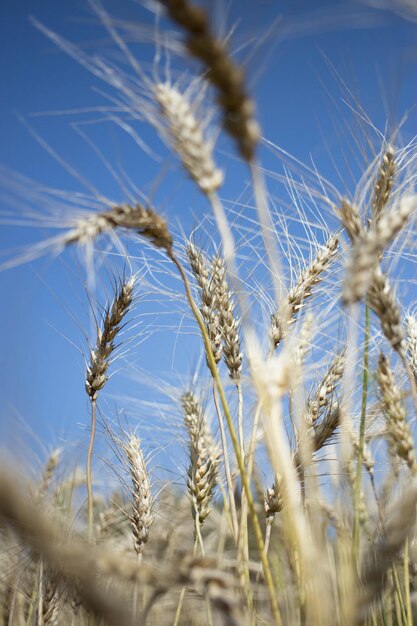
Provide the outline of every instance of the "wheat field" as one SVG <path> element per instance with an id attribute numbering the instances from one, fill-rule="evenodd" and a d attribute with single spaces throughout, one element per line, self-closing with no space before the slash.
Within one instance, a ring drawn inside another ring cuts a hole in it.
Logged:
<path id="1" fill-rule="evenodd" d="M 417 141 L 403 139 L 402 122 L 377 130 L 353 97 L 352 153 L 352 185 L 338 187 L 320 173 L 320 163 L 303 164 L 273 143 L 259 121 L 246 66 L 233 51 L 233 36 L 218 30 L 207 6 L 192 0 L 159 0 L 149 5 L 153 23 L 151 62 L 135 43 L 145 36 L 139 27 L 109 14 L 98 1 L 88 3 L 113 52 L 105 57 L 74 44 L 35 19 L 32 24 L 55 46 L 83 66 L 109 90 L 106 114 L 140 143 L 134 124 L 139 121 L 169 150 L 168 165 L 203 207 L 192 227 L 140 190 L 140 173 L 132 185 L 126 178 L 120 197 L 110 200 L 94 190 L 74 195 L 1 172 L 2 187 L 22 208 L 21 220 L 58 231 L 41 237 L 20 252 L 1 257 L 4 272 L 42 260 L 76 259 L 71 279 L 79 281 L 88 319 L 82 330 L 84 344 L 79 346 L 83 371 L 78 393 L 85 406 L 83 446 L 50 446 L 40 469 L 23 467 L 9 450 L 0 470 L 0 622 L 5 626 L 261 625 L 288 626 L 410 626 L 417 621 L 417 463 L 414 432 L 417 413 L 417 330 L 415 260 L 417 213 Z M 141 343 L 159 333 L 163 337 L 151 358 L 157 362 L 148 373 Z M 231 199 L 222 193 L 228 180 L 241 178 L 240 197 Z M 173 374 L 165 380 L 157 361 L 172 351 Z M 147 391 L 127 418 L 127 397 L 146 387 Z M 279 158 L 276 173 L 262 164 L 265 149 Z M 397 2 L 398 12 L 413 20 L 417 15 L 412 3 Z M 106 396 L 109 386 L 125 375 L 122 393 Z M 59 396 L 65 405 L 65 379 Z"/>

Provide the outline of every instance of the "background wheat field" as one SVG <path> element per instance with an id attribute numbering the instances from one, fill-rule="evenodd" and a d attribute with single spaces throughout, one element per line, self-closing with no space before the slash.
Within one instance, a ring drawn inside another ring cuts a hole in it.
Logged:
<path id="1" fill-rule="evenodd" d="M 417 8 L 412 0 L 229 3 L 167 0 L 116 3 L 87 0 L 76 4 L 2 5 L 3 80 L 0 159 L 1 408 L 0 525 L 0 622 L 5 626 L 129 626 L 138 625 L 411 626 L 417 618 L 417 466 L 414 426 L 417 414 L 416 144 Z"/>

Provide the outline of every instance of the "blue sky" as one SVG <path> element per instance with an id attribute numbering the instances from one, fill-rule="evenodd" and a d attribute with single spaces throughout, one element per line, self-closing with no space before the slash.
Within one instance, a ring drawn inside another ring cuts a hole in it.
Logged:
<path id="1" fill-rule="evenodd" d="M 405 142 L 415 134 L 417 91 L 417 23 L 392 12 L 371 10 L 361 3 L 254 0 L 228 3 L 226 23 L 223 2 L 216 2 L 213 15 L 222 29 L 237 25 L 230 42 L 246 66 L 265 137 L 305 162 L 313 158 L 321 172 L 344 191 L 352 185 L 346 161 L 355 169 L 355 146 L 348 132 L 356 133 L 347 102 L 350 96 L 340 83 L 342 78 L 378 128 L 393 127 L 407 110 L 410 114 L 401 134 Z M 160 163 L 153 161 L 113 124 L 98 121 L 101 115 L 85 111 L 105 103 L 102 83 L 51 43 L 31 22 L 30 15 L 89 52 L 108 48 L 107 36 L 84 1 L 21 0 L 0 3 L 0 61 L 2 85 L 0 96 L 0 164 L 45 185 L 71 192 L 83 191 L 81 186 L 32 134 L 36 133 L 102 193 L 117 200 L 123 200 L 123 192 L 107 171 L 94 150 L 76 130 L 74 124 L 87 133 L 91 143 L 120 171 L 125 171 L 139 188 L 154 196 L 158 207 L 187 232 L 196 224 L 196 215 L 208 209 L 198 191 L 172 162 L 154 132 L 141 126 L 139 132 L 160 155 L 168 173 L 160 180 Z M 83 270 L 74 253 L 66 253 L 58 258 L 43 258 L 0 273 L 0 285 L 3 296 L 0 317 L 1 346 L 0 425 L 3 440 L 39 448 L 34 434 L 51 446 L 62 440 L 86 441 L 82 425 L 88 423 L 88 407 L 83 389 L 83 360 L 81 352 L 86 346 L 83 330 L 88 332 L 88 305 L 82 284 Z M 134 358 L 147 365 L 155 377 L 161 372 L 175 382 L 175 375 L 170 371 L 175 340 L 166 331 L 139 346 Z M 219 162 L 227 165 L 228 179 L 222 194 L 228 201 L 237 198 L 244 188 L 247 174 L 231 156 L 233 148 L 227 140 L 219 141 Z M 45 238 L 49 230 L 0 225 L 0 246 L 8 249 Z M 153 28 L 154 15 L 136 2 L 103 2 L 110 14 Z M 102 407 L 113 416 L 123 405 L 112 394 L 129 392 L 135 385 L 120 372 L 109 382 L 109 396 Z M 196 364 L 196 352 L 177 356 L 183 370 L 177 380 L 187 380 Z M 152 45 L 132 46 L 139 60 L 146 65 L 154 58 Z M 262 160 L 270 170 L 281 167 L 276 157 L 266 152 Z M 1 211 L 10 209 L 8 188 L 0 194 Z M 65 115 L 33 115 L 41 112 L 83 110 Z M 335 162 L 343 180 L 337 178 Z"/>

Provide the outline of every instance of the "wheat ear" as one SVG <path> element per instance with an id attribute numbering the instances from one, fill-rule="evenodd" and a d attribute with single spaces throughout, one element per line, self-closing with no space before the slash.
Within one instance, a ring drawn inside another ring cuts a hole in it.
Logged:
<path id="1" fill-rule="evenodd" d="M 194 4 L 189 0 L 159 0 L 167 9 L 170 18 L 186 32 L 186 46 L 190 53 L 204 64 L 206 68 L 206 79 L 216 88 L 218 95 L 218 102 L 223 112 L 224 126 L 226 130 L 235 140 L 239 151 L 244 159 L 251 161 L 254 155 L 260 132 L 259 127 L 254 117 L 254 105 L 245 88 L 243 70 L 233 62 L 228 52 L 226 43 L 215 37 L 211 31 L 207 14 L 201 7 Z"/>
<path id="2" fill-rule="evenodd" d="M 266 524 L 272 524 L 276 514 L 282 511 L 284 507 L 283 490 L 283 482 L 281 477 L 277 476 L 274 481 L 271 487 L 267 489 L 264 495 L 264 505 L 266 520 Z"/>
<path id="3" fill-rule="evenodd" d="M 378 360 L 377 379 L 381 395 L 383 408 L 387 422 L 387 432 L 388 440 L 393 451 L 396 456 L 405 461 L 411 472 L 415 475 L 417 468 L 413 438 L 406 416 L 406 412 L 403 406 L 401 392 L 395 382 L 394 376 L 387 359 L 384 354 L 381 353 Z"/>
<path id="4" fill-rule="evenodd" d="M 244 458 L 241 452 L 229 405 L 211 346 L 210 340 L 204 322 L 192 296 L 190 284 L 185 271 L 172 250 L 168 255 L 180 274 L 184 287 L 187 300 L 198 325 L 202 336 L 206 354 L 208 367 L 213 378 L 213 384 L 219 396 L 221 406 L 223 410 L 235 454 L 238 467 L 244 490 L 245 490 L 256 543 L 262 565 L 270 603 L 273 616 L 276 626 L 282 626 L 281 615 L 275 592 L 273 578 L 265 550 L 261 527 L 252 493 Z"/>
<path id="5" fill-rule="evenodd" d="M 312 399 L 308 402 L 307 413 L 307 418 L 310 423 L 313 424 L 318 420 L 324 409 L 325 409 L 331 405 L 332 394 L 334 393 L 337 384 L 343 376 L 346 358 L 345 357 L 345 350 L 341 353 L 336 355 L 328 370 L 319 385 Z"/>
<path id="6" fill-rule="evenodd" d="M 63 608 L 62 597 L 62 591 L 60 591 L 60 577 L 55 572 L 50 571 L 41 577 L 42 591 L 42 617 L 44 626 L 57 626 L 59 623 L 59 614 Z"/>
<path id="7" fill-rule="evenodd" d="M 61 456 L 61 449 L 55 449 L 48 458 L 43 470 L 42 475 L 37 491 L 37 497 L 41 499 L 45 496 L 50 486 L 57 468 L 59 464 Z"/>
<path id="8" fill-rule="evenodd" d="M 321 280 L 323 272 L 327 269 L 337 250 L 338 244 L 338 238 L 333 235 L 318 252 L 316 256 L 307 268 L 302 271 L 297 280 L 295 285 L 289 291 L 282 307 L 271 316 L 270 337 L 273 348 L 275 349 L 288 332 L 288 328 L 295 320 L 303 305 L 304 301 L 312 295 L 312 290 Z"/>
<path id="9" fill-rule="evenodd" d="M 377 222 L 372 222 L 370 229 L 354 239 L 352 250 L 346 268 L 346 273 L 343 294 L 344 303 L 351 304 L 359 301 L 365 296 L 382 254 L 388 245 L 401 230 L 417 207 L 417 198 L 413 196 L 405 196 L 390 211 L 382 214 Z"/>
<path id="10" fill-rule="evenodd" d="M 365 229 L 364 224 L 360 215 L 358 206 L 356 204 L 352 203 L 345 199 L 342 199 L 338 214 L 342 225 L 348 234 L 351 241 L 354 241 L 365 234 Z"/>
<path id="11" fill-rule="evenodd" d="M 220 255 L 216 255 L 212 262 L 212 279 L 214 287 L 216 307 L 219 315 L 219 320 L 222 332 L 223 346 L 223 356 L 231 378 L 237 382 L 241 377 L 243 355 L 241 349 L 241 342 L 239 332 L 240 323 L 235 314 L 235 305 L 232 292 L 227 281 L 226 270 L 224 259 Z"/>
<path id="12" fill-rule="evenodd" d="M 400 311 L 399 304 L 394 294 L 387 276 L 378 267 L 373 274 L 367 296 L 367 301 L 372 310 L 374 311 L 380 320 L 382 331 L 394 350 L 403 358 L 405 354 L 406 346 Z"/>
<path id="13" fill-rule="evenodd" d="M 125 204 L 123 205 L 115 205 L 109 210 L 99 213 L 89 215 L 85 218 L 80 219 L 73 229 L 70 230 L 64 237 L 63 241 L 64 245 L 79 244 L 83 244 L 91 242 L 102 233 L 114 230 L 116 228 L 124 228 L 134 230 L 144 237 L 150 240 L 154 246 L 165 249 L 168 252 L 172 250 L 173 241 L 167 225 L 166 220 L 159 215 L 151 208 L 138 203 L 134 205 Z"/>
<path id="14" fill-rule="evenodd" d="M 186 97 L 168 83 L 155 85 L 154 95 L 168 124 L 168 131 L 173 143 L 174 149 L 179 156 L 187 172 L 205 194 L 214 193 L 221 185 L 223 181 L 223 172 L 215 166 L 212 155 L 212 146 L 204 137 L 201 123 L 196 118 Z"/>
<path id="15" fill-rule="evenodd" d="M 413 315 L 406 315 L 406 331 L 407 351 L 411 369 L 417 383 L 417 318 Z"/>
<path id="16" fill-rule="evenodd" d="M 132 277 L 127 281 L 121 284 L 112 303 L 105 308 L 102 327 L 97 329 L 97 337 L 95 346 L 90 351 L 90 359 L 86 369 L 86 377 L 85 388 L 91 402 L 91 419 L 92 425 L 89 446 L 87 456 L 87 465 L 86 469 L 88 498 L 88 529 L 89 539 L 92 540 L 93 530 L 93 501 L 91 467 L 96 425 L 96 405 L 98 393 L 104 386 L 108 378 L 107 373 L 110 363 L 111 356 L 116 347 L 114 342 L 121 328 L 121 324 L 133 301 L 133 292 L 136 278 Z"/>
<path id="17" fill-rule="evenodd" d="M 211 346 L 216 363 L 221 360 L 223 350 L 222 341 L 222 334 L 220 322 L 220 316 L 217 307 L 217 301 L 214 282 L 210 277 L 208 266 L 208 262 L 201 250 L 196 248 L 191 242 L 187 246 L 186 251 L 192 272 L 200 288 L 200 293 L 201 301 L 200 312 L 205 324 L 210 340 Z"/>
<path id="18" fill-rule="evenodd" d="M 134 538 L 134 547 L 137 554 L 141 554 L 148 540 L 150 528 L 153 522 L 153 518 L 151 510 L 152 502 L 150 479 L 141 446 L 141 441 L 137 436 L 131 435 L 127 444 L 123 446 L 127 457 L 133 488 L 131 492 L 132 500 L 132 512 L 130 518 L 130 524 Z"/>
<path id="19" fill-rule="evenodd" d="M 181 398 L 185 425 L 188 433 L 190 462 L 188 472 L 187 486 L 192 502 L 192 511 L 197 524 L 202 525 L 210 513 L 210 505 L 218 479 L 219 459 L 219 452 L 213 441 L 207 426 L 203 412 L 193 393 L 188 391 L 183 394 Z"/>
<path id="20" fill-rule="evenodd" d="M 377 222 L 380 217 L 384 208 L 388 202 L 394 181 L 396 170 L 395 153 L 394 146 L 388 145 L 383 155 L 379 170 L 378 177 L 375 184 L 374 193 L 371 206 L 374 218 Z"/>

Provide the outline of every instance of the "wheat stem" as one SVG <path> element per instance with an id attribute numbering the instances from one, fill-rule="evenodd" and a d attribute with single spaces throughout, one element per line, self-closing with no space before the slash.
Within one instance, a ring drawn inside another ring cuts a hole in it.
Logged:
<path id="1" fill-rule="evenodd" d="M 217 396 L 215 383 L 213 380 L 213 398 L 216 411 L 218 418 L 224 461 L 226 481 L 229 494 L 230 510 L 234 540 L 237 542 L 238 536 L 238 522 L 234 492 L 229 456 L 227 446 L 227 441 L 225 429 L 222 412 L 220 408 Z"/>
<path id="2" fill-rule="evenodd" d="M 353 562 L 357 564 L 359 545 L 359 506 L 361 490 L 362 465 L 363 461 L 365 441 L 366 419 L 368 391 L 369 373 L 369 352 L 370 330 L 370 308 L 367 302 L 365 308 L 365 322 L 364 343 L 363 366 L 362 391 L 360 427 L 356 477 L 355 477 L 354 500 L 354 516 L 353 539 L 352 550 L 353 548 Z"/>
<path id="3" fill-rule="evenodd" d="M 88 539 L 91 543 L 93 539 L 94 530 L 93 507 L 93 498 L 92 475 L 92 459 L 96 428 L 96 400 L 91 398 L 91 428 L 89 444 L 87 455 L 86 472 L 87 495 L 88 499 Z"/>

